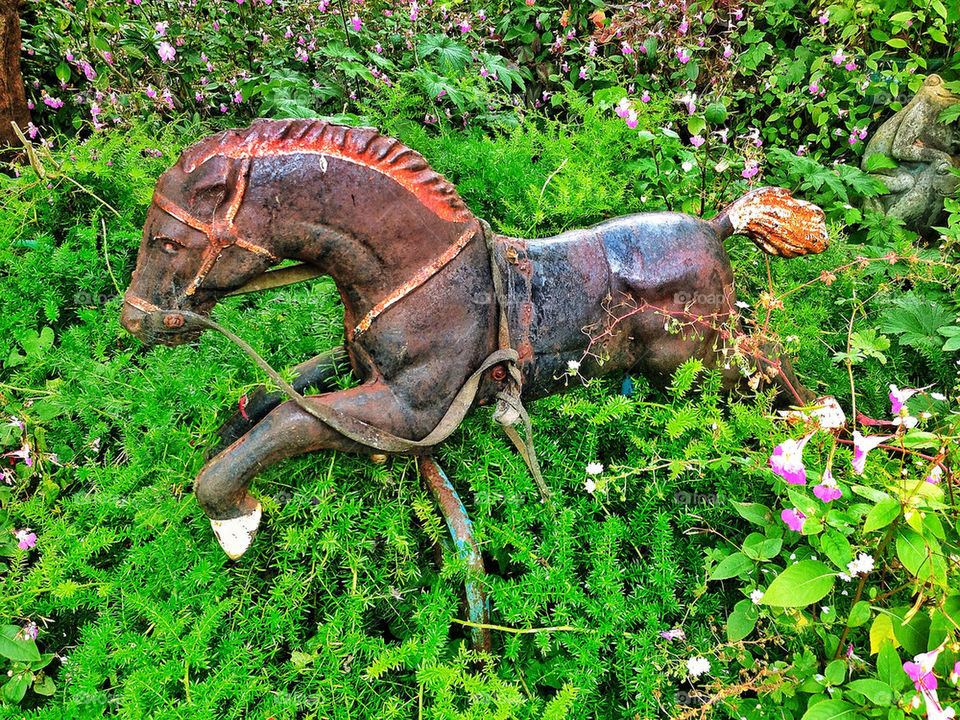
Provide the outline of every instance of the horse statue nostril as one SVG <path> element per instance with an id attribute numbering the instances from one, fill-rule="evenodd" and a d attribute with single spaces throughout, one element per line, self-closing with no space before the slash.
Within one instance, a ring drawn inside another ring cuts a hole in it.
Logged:
<path id="1" fill-rule="evenodd" d="M 163 319 L 163 324 L 169 328 L 179 328 L 183 326 L 185 322 L 185 318 L 180 313 L 169 313 Z"/>

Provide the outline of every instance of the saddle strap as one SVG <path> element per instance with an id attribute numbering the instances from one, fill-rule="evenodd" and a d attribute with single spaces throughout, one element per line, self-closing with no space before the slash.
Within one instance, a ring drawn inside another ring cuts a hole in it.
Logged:
<path id="1" fill-rule="evenodd" d="M 512 349 L 499 349 L 487 357 L 461 388 L 434 430 L 421 440 L 402 438 L 343 412 L 314 398 L 305 397 L 286 381 L 247 343 L 238 336 L 209 318 L 187 311 L 179 311 L 187 320 L 220 332 L 237 345 L 276 383 L 280 390 L 305 411 L 342 435 L 365 446 L 391 453 L 399 453 L 434 447 L 443 441 L 458 427 L 471 407 L 476 396 L 483 373 L 498 364 L 515 362 L 519 355 Z"/>
<path id="2" fill-rule="evenodd" d="M 552 498 L 552 493 L 543 478 L 533 442 L 532 429 L 530 418 L 521 401 L 522 375 L 516 364 L 519 355 L 514 351 L 515 359 L 506 363 L 509 375 L 508 388 L 497 394 L 498 406 L 494 416 L 521 456 L 536 484 L 543 500 L 549 503 Z M 490 258 L 491 273 L 498 309 L 498 345 L 501 351 L 512 348 L 506 309 L 507 301 L 504 293 L 502 275 L 497 261 L 494 234 L 489 224 L 484 219 L 479 219 Z M 524 422 L 524 436 L 520 435 L 514 426 L 519 421 Z"/>

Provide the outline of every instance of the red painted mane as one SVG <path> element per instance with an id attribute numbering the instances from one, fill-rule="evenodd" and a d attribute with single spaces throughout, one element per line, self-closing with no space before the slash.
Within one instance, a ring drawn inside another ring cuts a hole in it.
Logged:
<path id="1" fill-rule="evenodd" d="M 184 151 L 178 164 L 188 174 L 211 158 L 219 155 L 235 159 L 248 159 L 286 155 L 315 154 L 363 165 L 390 178 L 415 195 L 422 204 L 443 219 L 453 222 L 470 222 L 474 216 L 459 196 L 453 184 L 432 169 L 422 156 L 395 139 L 383 136 L 374 128 L 354 128 L 314 119 L 272 120 L 260 119 L 244 130 L 228 130 L 205 138 Z"/>

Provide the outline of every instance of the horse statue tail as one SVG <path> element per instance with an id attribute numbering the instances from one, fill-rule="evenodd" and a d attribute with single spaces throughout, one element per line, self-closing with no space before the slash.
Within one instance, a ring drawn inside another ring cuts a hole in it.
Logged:
<path id="1" fill-rule="evenodd" d="M 767 254 L 787 258 L 819 253 L 828 248 L 828 238 L 823 210 L 813 203 L 793 198 L 787 189 L 778 187 L 764 187 L 753 190 L 724 208 L 719 214 L 709 221 L 723 240 L 733 234 L 745 235 Z"/>

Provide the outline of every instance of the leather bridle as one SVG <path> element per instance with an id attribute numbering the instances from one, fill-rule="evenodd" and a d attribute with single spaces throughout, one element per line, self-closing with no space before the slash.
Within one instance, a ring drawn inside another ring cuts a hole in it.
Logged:
<path id="1" fill-rule="evenodd" d="M 200 267 L 195 276 L 177 300 L 177 305 L 195 293 L 215 266 L 223 250 L 231 246 L 236 246 L 265 257 L 276 263 L 279 259 L 270 251 L 264 247 L 241 237 L 236 232 L 235 219 L 243 200 L 247 184 L 247 176 L 250 165 L 250 158 L 244 158 L 241 163 L 234 197 L 222 218 L 216 217 L 216 209 L 210 222 L 200 220 L 171 201 L 157 189 L 153 194 L 153 203 L 161 210 L 182 223 L 206 235 L 209 244 L 203 254 Z M 127 295 L 124 301 L 143 312 L 176 312 L 176 310 L 165 310 L 137 296 Z"/>

